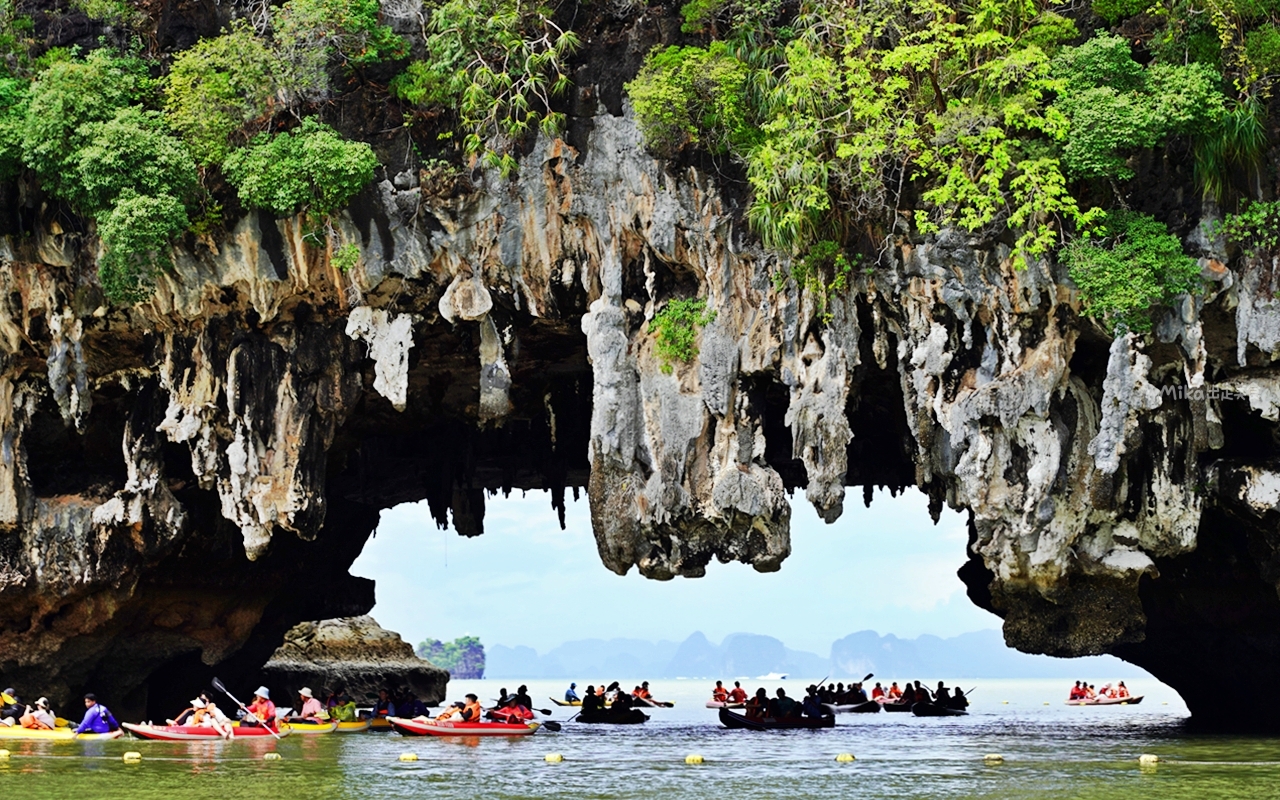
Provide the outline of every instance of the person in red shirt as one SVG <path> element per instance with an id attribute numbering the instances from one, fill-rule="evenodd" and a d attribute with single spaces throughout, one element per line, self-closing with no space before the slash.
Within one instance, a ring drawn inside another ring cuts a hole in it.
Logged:
<path id="1" fill-rule="evenodd" d="M 715 702 L 726 702 L 728 698 L 728 692 L 723 686 L 722 681 L 717 680 L 715 687 L 713 690 L 712 700 Z"/>
<path id="2" fill-rule="evenodd" d="M 274 704 L 269 697 L 269 690 L 264 686 L 260 686 L 255 692 L 254 701 L 246 707 L 248 713 L 242 720 L 240 724 L 249 726 L 264 725 L 272 730 L 278 730 L 276 708 Z"/>
<path id="3" fill-rule="evenodd" d="M 883 701 L 886 696 L 886 694 L 880 682 L 877 682 L 871 693 L 871 700 Z"/>
<path id="4" fill-rule="evenodd" d="M 745 703 L 747 699 L 748 695 L 741 687 L 739 682 L 735 680 L 734 687 L 729 693 L 728 698 L 731 703 Z"/>

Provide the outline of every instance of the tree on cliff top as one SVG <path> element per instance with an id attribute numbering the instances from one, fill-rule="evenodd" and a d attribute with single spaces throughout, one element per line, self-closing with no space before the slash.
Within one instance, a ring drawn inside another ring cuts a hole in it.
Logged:
<path id="1" fill-rule="evenodd" d="M 430 661 L 436 665 L 449 671 L 451 678 L 464 679 L 480 679 L 484 678 L 485 660 L 484 646 L 478 637 L 466 636 L 458 638 L 451 642 L 443 642 L 433 639 L 428 639 L 420 643 L 417 648 L 417 655 Z"/>

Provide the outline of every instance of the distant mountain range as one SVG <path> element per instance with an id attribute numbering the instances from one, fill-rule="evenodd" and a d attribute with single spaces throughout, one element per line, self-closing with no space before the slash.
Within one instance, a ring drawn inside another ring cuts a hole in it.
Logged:
<path id="1" fill-rule="evenodd" d="M 982 678 L 1081 678 L 1103 675 L 1113 679 L 1146 676 L 1142 670 L 1110 656 L 1063 659 L 1021 653 L 1006 646 L 999 631 L 985 630 L 944 638 L 928 635 L 908 640 L 867 630 L 852 634 L 833 643 L 828 657 L 787 648 L 781 640 L 767 636 L 744 633 L 729 635 L 718 646 L 697 631 L 682 642 L 623 639 L 570 641 L 541 655 L 529 647 L 487 646 L 485 678 L 522 679 L 549 678 L 590 680 L 634 678 L 662 679 L 683 678 L 712 679 L 754 678 L 780 672 L 794 678 L 859 678 L 869 672 L 890 680 Z"/>

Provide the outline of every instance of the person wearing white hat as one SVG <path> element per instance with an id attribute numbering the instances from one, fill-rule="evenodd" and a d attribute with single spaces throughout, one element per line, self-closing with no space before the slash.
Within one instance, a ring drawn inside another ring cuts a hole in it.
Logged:
<path id="1" fill-rule="evenodd" d="M 49 701 L 42 697 L 37 700 L 34 709 L 28 707 L 27 713 L 20 720 L 21 727 L 40 730 L 54 730 L 56 723 L 56 719 L 50 709 Z"/>
<path id="2" fill-rule="evenodd" d="M 242 720 L 241 725 L 255 726 L 264 724 L 273 730 L 277 730 L 277 716 L 275 703 L 271 702 L 268 687 L 260 686 L 254 693 L 254 701 L 248 705 L 246 709 L 248 713 Z"/>
<path id="3" fill-rule="evenodd" d="M 304 686 L 299 692 L 299 698 L 301 702 L 300 709 L 297 715 L 291 716 L 286 720 L 291 724 L 319 724 L 328 723 L 329 716 L 320 701 L 314 697 L 312 690 Z"/>

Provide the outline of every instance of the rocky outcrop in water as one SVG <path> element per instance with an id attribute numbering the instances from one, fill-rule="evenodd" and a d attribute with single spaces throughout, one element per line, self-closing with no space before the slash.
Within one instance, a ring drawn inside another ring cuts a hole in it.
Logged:
<path id="1" fill-rule="evenodd" d="M 282 703 L 287 704 L 302 687 L 310 687 L 317 698 L 324 697 L 327 693 L 343 689 L 361 705 L 381 690 L 406 690 L 429 706 L 437 705 L 443 700 L 449 676 L 448 672 L 415 655 L 412 647 L 395 633 L 382 629 L 371 616 L 349 618 L 302 623 L 287 631 L 283 642 L 263 668 L 273 691 L 279 690 Z"/>
<path id="2" fill-rule="evenodd" d="M 0 673 L 32 694 L 61 698 L 91 687 L 128 710 L 174 706 L 215 673 L 250 678 L 298 621 L 358 615 L 373 606 L 372 583 L 346 574 L 386 506 L 426 499 L 437 522 L 468 536 L 482 533 L 486 497 L 513 489 L 549 489 L 555 506 L 585 487 L 603 565 L 660 579 L 701 575 L 712 558 L 776 571 L 790 552 L 788 491 L 799 488 L 828 522 L 840 518 L 847 486 L 921 487 L 933 501 L 970 512 L 971 546 L 961 573 L 975 602 L 1004 616 L 1006 641 L 1023 650 L 1064 656 L 1115 652 L 1182 690 L 1198 720 L 1237 723 L 1237 712 L 1190 691 L 1225 663 L 1246 683 L 1270 686 L 1280 669 L 1280 468 L 1274 463 L 1280 418 L 1280 304 L 1271 288 L 1276 262 L 1231 254 L 1207 232 L 1216 210 L 1201 205 L 1178 158 L 1147 165 L 1148 196 L 1130 200 L 1171 223 L 1203 265 L 1207 290 L 1169 310 L 1150 337 L 1117 336 L 1081 318 L 1077 293 L 1058 264 L 1015 265 L 1005 236 L 919 235 L 905 223 L 876 235 L 879 256 L 828 304 L 773 276 L 779 260 L 758 246 L 742 220 L 741 185 L 705 163 L 660 161 L 647 154 L 620 90 L 652 43 L 671 38 L 678 21 L 653 12 L 606 24 L 582 56 L 566 138 L 532 141 L 512 181 L 481 171 L 417 170 L 403 141 L 385 145 L 383 174 L 336 222 L 346 240 L 361 243 L 361 263 L 345 274 L 304 240 L 304 222 L 251 213 L 229 220 L 224 235 L 185 244 L 151 300 L 129 308 L 107 304 L 95 279 L 93 239 L 43 216 L 35 195 L 5 195 L 0 287 Z M 668 300 L 698 296 L 715 315 L 697 334 L 697 358 L 668 365 L 656 352 L 651 322 Z"/>

